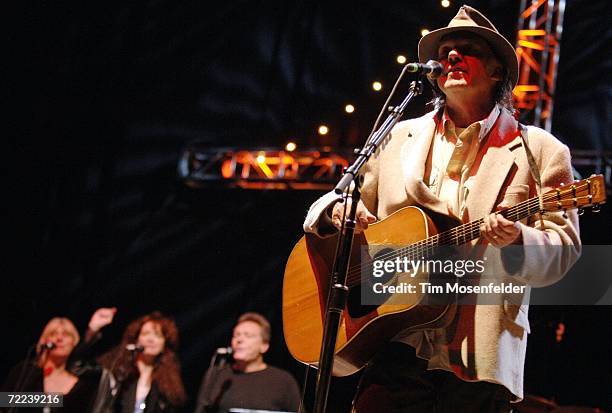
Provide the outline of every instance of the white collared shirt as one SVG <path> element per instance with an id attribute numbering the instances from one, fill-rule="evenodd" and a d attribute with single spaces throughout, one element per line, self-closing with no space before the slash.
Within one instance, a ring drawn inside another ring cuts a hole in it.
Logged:
<path id="1" fill-rule="evenodd" d="M 461 219 L 465 211 L 465 205 L 471 185 L 471 167 L 476 157 L 478 149 L 493 127 L 500 113 L 500 106 L 496 104 L 489 114 L 485 119 L 475 122 L 481 124 L 477 142 L 473 142 L 470 150 L 470 154 L 466 160 L 464 172 L 459 180 L 451 178 L 447 172 L 447 167 L 456 145 L 456 138 L 464 129 L 457 128 L 445 109 L 435 131 L 431 158 L 432 162 L 429 183 L 430 189 L 443 201 L 447 202 L 451 211 Z"/>

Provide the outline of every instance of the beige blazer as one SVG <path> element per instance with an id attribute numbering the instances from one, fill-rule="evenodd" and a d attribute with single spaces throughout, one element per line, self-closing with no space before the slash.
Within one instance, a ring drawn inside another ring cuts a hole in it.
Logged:
<path id="1" fill-rule="evenodd" d="M 496 305 L 479 305 L 457 318 L 456 322 L 464 325 L 452 327 L 454 334 L 460 333 L 463 337 L 438 337 L 430 344 L 432 349 L 424 352 L 430 360 L 430 368 L 452 369 L 465 380 L 484 380 L 503 384 L 519 399 L 523 397 L 523 372 L 529 323 L 527 317 L 527 305 L 513 305 L 501 297 Z M 398 123 L 377 152 L 366 164 L 362 192 L 362 199 L 366 207 L 381 220 L 404 206 L 417 205 L 441 214 L 451 215 L 447 204 L 436 197 L 424 180 L 429 172 L 428 157 L 435 131 L 435 111 L 421 117 Z M 511 206 L 537 194 L 537 189 L 531 175 L 522 139 L 517 134 L 517 123 L 508 111 L 502 110 L 489 136 L 482 145 L 475 163 L 479 163 L 466 202 L 465 222 L 473 221 L 491 212 L 502 202 Z M 524 244 L 523 255 L 513 273 L 507 273 L 504 265 L 499 266 L 500 276 L 510 278 L 514 283 L 537 287 L 549 285 L 560 279 L 579 257 L 581 248 L 576 211 L 567 211 L 568 218 L 563 218 L 562 213 L 544 213 L 542 227 L 539 216 L 520 224 Z M 573 180 L 568 148 L 546 131 L 535 127 L 528 127 L 528 142 L 540 172 L 544 192 Z M 304 225 L 304 231 L 322 235 L 319 225 L 326 209 L 338 200 L 338 196 L 330 191 L 310 206 Z M 508 258 L 497 248 L 488 246 L 487 255 L 497 257 L 501 263 Z M 412 345 L 415 340 L 404 340 Z M 528 294 L 522 302 L 528 302 Z"/>

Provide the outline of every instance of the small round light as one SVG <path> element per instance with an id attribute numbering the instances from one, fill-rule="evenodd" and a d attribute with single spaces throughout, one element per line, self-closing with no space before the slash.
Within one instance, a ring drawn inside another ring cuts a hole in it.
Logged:
<path id="1" fill-rule="evenodd" d="M 425 28 L 421 30 L 421 36 L 423 36 L 427 35 L 430 31 L 427 29 Z"/>
<path id="2" fill-rule="evenodd" d="M 441 2 L 441 6 L 445 8 L 448 8 L 450 5 L 450 1 L 448 0 L 442 0 Z"/>
<path id="3" fill-rule="evenodd" d="M 382 90 L 382 84 L 380 82 L 376 81 L 372 83 L 372 86 L 373 90 L 378 91 Z"/>
<path id="4" fill-rule="evenodd" d="M 288 142 L 285 147 L 285 149 L 289 152 L 290 152 L 294 151 L 297 147 L 297 145 L 293 142 Z"/>
<path id="5" fill-rule="evenodd" d="M 257 157 L 256 160 L 257 162 L 261 164 L 265 163 L 266 159 L 266 157 L 264 153 L 262 152 L 260 152 Z"/>
<path id="6" fill-rule="evenodd" d="M 402 55 L 398 55 L 396 58 L 397 63 L 401 64 L 405 64 L 407 61 L 407 60 L 406 56 Z"/>
<path id="7" fill-rule="evenodd" d="M 328 134 L 329 130 L 329 128 L 325 125 L 320 125 L 318 128 L 318 132 L 320 135 L 324 135 Z"/>
<path id="8" fill-rule="evenodd" d="M 355 107 L 351 104 L 347 104 L 345 107 L 345 112 L 351 114 L 349 113 L 353 113 L 355 111 Z"/>

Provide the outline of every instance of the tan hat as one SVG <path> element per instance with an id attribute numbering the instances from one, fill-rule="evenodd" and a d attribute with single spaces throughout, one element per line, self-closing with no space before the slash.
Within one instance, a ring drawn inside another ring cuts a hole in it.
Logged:
<path id="1" fill-rule="evenodd" d="M 435 30 L 422 37 L 419 42 L 418 49 L 419 60 L 422 64 L 428 61 L 437 59 L 438 48 L 441 38 L 446 35 L 454 32 L 465 31 L 471 32 L 481 37 L 486 40 L 502 63 L 508 70 L 510 79 L 514 88 L 518 80 L 518 61 L 514 47 L 502 36 L 491 22 L 481 13 L 470 6 L 464 5 L 459 10 L 457 14 L 449 23 L 447 27 Z"/>

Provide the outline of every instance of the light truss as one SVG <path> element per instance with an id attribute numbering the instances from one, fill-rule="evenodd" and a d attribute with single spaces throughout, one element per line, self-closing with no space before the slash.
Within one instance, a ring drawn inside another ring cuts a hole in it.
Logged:
<path id="1" fill-rule="evenodd" d="M 518 29 L 516 49 L 519 62 L 519 81 L 513 92 L 516 106 L 521 112 L 521 120 L 551 132 L 551 127 L 555 88 L 565 5 L 565 0 L 522 0 L 518 23 Z"/>
<path id="2" fill-rule="evenodd" d="M 193 187 L 221 184 L 225 186 L 252 189 L 290 189 L 327 190 L 332 189 L 342 175 L 344 168 L 348 167 L 351 151 L 332 151 L 328 148 L 303 150 L 290 152 L 275 148 L 250 149 L 228 148 L 208 148 L 191 145 L 183 151 L 179 161 L 178 170 L 179 176 L 186 185 Z"/>

